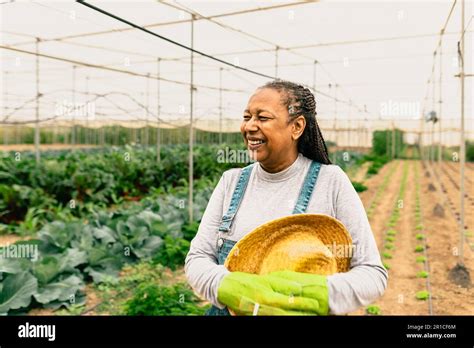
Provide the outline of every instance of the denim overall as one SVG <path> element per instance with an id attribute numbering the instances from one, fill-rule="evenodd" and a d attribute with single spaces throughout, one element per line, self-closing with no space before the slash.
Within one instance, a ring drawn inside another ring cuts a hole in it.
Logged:
<path id="1" fill-rule="evenodd" d="M 243 168 L 241 173 L 231 199 L 230 205 L 227 211 L 223 216 L 219 228 L 219 237 L 217 242 L 218 256 L 218 264 L 223 265 L 230 251 L 236 243 L 236 241 L 232 241 L 221 237 L 221 235 L 230 232 L 232 222 L 238 209 L 244 194 L 253 168 L 255 163 Z M 292 214 L 300 214 L 305 213 L 314 188 L 317 180 L 321 164 L 319 162 L 313 161 L 310 166 L 302 187 L 297 201 Z M 221 309 L 214 306 L 206 312 L 206 315 L 213 316 L 225 316 L 230 314 L 227 308 Z"/>

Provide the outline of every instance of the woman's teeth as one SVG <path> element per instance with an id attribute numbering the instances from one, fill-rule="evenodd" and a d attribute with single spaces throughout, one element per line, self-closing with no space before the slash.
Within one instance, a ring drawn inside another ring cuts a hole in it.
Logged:
<path id="1" fill-rule="evenodd" d="M 250 140 L 248 141 L 250 145 L 256 145 L 264 143 L 264 141 L 262 140 Z"/>

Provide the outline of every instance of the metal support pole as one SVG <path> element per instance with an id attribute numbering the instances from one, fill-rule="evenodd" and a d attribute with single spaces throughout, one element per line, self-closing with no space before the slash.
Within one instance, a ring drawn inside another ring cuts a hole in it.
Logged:
<path id="1" fill-rule="evenodd" d="M 73 151 L 76 143 L 76 136 L 75 117 L 75 89 L 76 71 L 76 67 L 77 66 L 73 65 L 72 80 L 72 106 L 73 104 L 72 113 L 73 113 L 72 118 L 71 143 Z"/>
<path id="2" fill-rule="evenodd" d="M 316 60 L 314 60 L 313 69 L 313 93 L 316 101 L 316 90 L 317 72 L 317 65 L 318 61 Z"/>
<path id="3" fill-rule="evenodd" d="M 444 28 L 441 32 L 440 44 L 439 65 L 439 103 L 438 124 L 438 161 L 439 165 L 441 165 L 442 157 L 442 129 L 441 125 L 442 109 L 442 38 L 443 40 Z"/>
<path id="4" fill-rule="evenodd" d="M 435 121 L 433 119 L 432 121 L 431 133 L 430 150 L 430 163 L 434 163 L 435 158 L 434 153 L 434 125 Z M 432 111 L 435 112 L 436 106 L 436 84 L 434 70 L 433 70 L 432 91 Z M 434 54 L 434 60 L 436 59 L 437 51 L 435 51 Z M 435 63 L 432 68 L 435 69 Z"/>
<path id="5" fill-rule="evenodd" d="M 396 139 L 395 134 L 395 127 L 393 119 L 392 122 L 392 136 L 391 153 L 391 158 L 394 159 L 395 159 L 395 143 Z"/>
<path id="6" fill-rule="evenodd" d="M 148 121 L 149 117 L 150 99 L 150 73 L 148 73 L 146 79 L 146 111 L 145 115 L 146 119 L 145 120 L 144 138 L 143 145 L 148 147 L 149 143 L 149 132 Z"/>
<path id="7" fill-rule="evenodd" d="M 36 51 L 36 93 L 36 110 L 35 131 L 34 135 L 35 153 L 36 165 L 38 165 L 40 161 L 40 137 L 39 118 L 40 98 L 41 96 L 39 88 L 40 81 L 39 80 L 39 46 L 40 38 L 36 38 L 36 46 L 35 44 Z"/>
<path id="8" fill-rule="evenodd" d="M 156 134 L 157 138 L 156 142 L 157 160 L 158 164 L 161 160 L 161 155 L 160 157 L 161 147 L 161 139 L 160 118 L 160 110 L 161 112 L 160 105 L 160 68 L 161 58 L 158 58 L 157 63 L 157 127 Z"/>
<path id="9" fill-rule="evenodd" d="M 459 256 L 459 262 L 462 266 L 464 263 L 464 247 L 465 215 L 465 175 L 465 158 L 466 154 L 465 147 L 465 130 L 464 117 L 465 107 L 464 103 L 465 93 L 464 69 L 465 51 L 465 46 L 464 35 L 461 36 L 460 61 L 460 69 L 461 91 L 461 132 L 460 136 L 461 140 L 460 149 L 460 168 L 461 172 L 460 193 L 460 220 L 459 231 L 460 235 Z M 464 33 L 465 19 L 465 0 L 462 0 L 461 5 L 461 33 Z"/>
<path id="10" fill-rule="evenodd" d="M 223 114 L 222 105 L 222 74 L 223 70 L 222 66 L 219 70 L 219 143 L 221 146 L 222 142 L 222 112 Z"/>
<path id="11" fill-rule="evenodd" d="M 275 51 L 275 78 L 278 78 L 278 70 L 279 66 L 278 68 L 279 62 L 279 46 L 276 46 Z"/>
<path id="12" fill-rule="evenodd" d="M 91 133 L 92 135 L 92 129 L 90 128 L 89 121 L 89 116 L 90 115 L 86 114 L 86 119 L 85 140 L 86 144 L 91 145 L 92 145 L 92 138 Z M 89 78 L 87 75 L 86 78 L 86 101 L 88 100 L 89 92 Z M 85 106 L 84 109 L 87 110 L 86 104 Z"/>
<path id="13" fill-rule="evenodd" d="M 335 145 L 336 151 L 334 152 L 334 156 L 333 163 L 336 164 L 337 156 L 338 139 L 337 120 L 337 89 L 338 85 L 336 84 L 334 85 L 335 89 L 335 94 L 334 113 L 335 111 L 334 119 L 334 123 L 335 141 Z"/>
<path id="14" fill-rule="evenodd" d="M 4 72 L 4 79 L 3 81 L 4 85 L 3 108 L 3 117 L 5 118 L 7 114 L 7 109 L 8 91 L 7 93 L 8 83 L 7 79 L 8 75 L 8 71 Z M 9 143 L 9 135 L 10 127 L 3 127 L 3 134 L 2 132 L 4 145 L 8 145 Z"/>
<path id="15" fill-rule="evenodd" d="M 189 137 L 189 190 L 188 205 L 189 221 L 192 222 L 193 220 L 193 182 L 194 184 L 193 176 L 194 172 L 193 163 L 193 141 L 194 143 L 193 134 L 193 110 L 194 74 L 194 53 L 195 52 L 191 51 L 190 70 L 190 114 Z M 191 48 L 194 49 L 194 24 L 195 16 L 193 13 L 191 21 Z"/>

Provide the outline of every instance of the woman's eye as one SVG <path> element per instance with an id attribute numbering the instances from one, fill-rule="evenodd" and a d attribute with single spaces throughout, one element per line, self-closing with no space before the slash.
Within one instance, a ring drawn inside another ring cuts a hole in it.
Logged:
<path id="1" fill-rule="evenodd" d="M 259 120 L 265 121 L 269 119 L 269 117 L 261 116 L 260 115 Z"/>
<path id="2" fill-rule="evenodd" d="M 251 116 L 248 115 L 244 115 L 243 118 L 245 120 L 250 120 Z"/>

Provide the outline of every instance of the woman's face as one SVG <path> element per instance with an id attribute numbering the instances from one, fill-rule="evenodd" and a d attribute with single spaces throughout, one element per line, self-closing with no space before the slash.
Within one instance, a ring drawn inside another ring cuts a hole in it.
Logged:
<path id="1" fill-rule="evenodd" d="M 282 95 L 276 90 L 268 88 L 263 88 L 257 90 L 251 97 L 244 112 L 243 119 L 241 126 L 241 132 L 250 154 L 251 158 L 261 163 L 264 169 L 270 172 L 277 172 L 292 164 L 298 155 L 297 146 L 297 140 L 304 130 L 305 124 L 305 120 L 303 116 L 298 117 L 293 122 L 288 122 L 289 118 L 289 114 L 287 109 L 282 103 Z"/>

